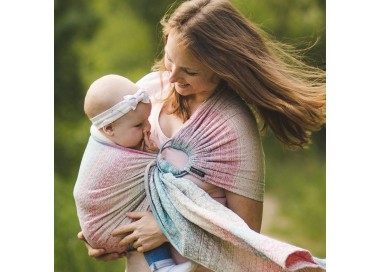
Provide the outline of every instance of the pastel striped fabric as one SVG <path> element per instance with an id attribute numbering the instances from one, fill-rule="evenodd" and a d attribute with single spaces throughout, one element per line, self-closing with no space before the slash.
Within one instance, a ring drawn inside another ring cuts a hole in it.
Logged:
<path id="1" fill-rule="evenodd" d="M 214 271 L 314 271 L 325 270 L 324 260 L 316 259 L 306 250 L 271 238 L 251 230 L 240 217 L 213 199 L 205 192 L 188 179 L 175 177 L 173 167 L 160 156 L 155 160 L 155 155 L 116 146 L 92 135 L 87 146 L 81 165 L 74 193 L 80 224 L 86 238 L 94 248 L 105 248 L 110 251 L 121 250 L 117 247 L 118 239 L 110 236 L 113 229 L 130 222 L 124 212 L 152 210 L 163 231 L 175 248 L 184 256 Z M 198 178 L 239 194 L 261 201 L 264 193 L 264 166 L 261 142 L 254 119 L 249 110 L 237 96 L 222 92 L 205 102 L 172 139 L 170 146 L 186 152 L 190 158 L 184 170 Z"/>

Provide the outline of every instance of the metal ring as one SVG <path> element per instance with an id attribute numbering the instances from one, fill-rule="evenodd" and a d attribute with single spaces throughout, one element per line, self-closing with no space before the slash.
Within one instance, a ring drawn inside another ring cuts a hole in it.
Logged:
<path id="1" fill-rule="evenodd" d="M 167 144 L 172 142 L 172 139 L 170 139 L 162 145 L 157 155 L 157 167 L 161 173 L 166 173 L 160 166 L 159 160 L 159 156 L 161 155 L 163 150 L 166 148 L 171 147 L 166 145 L 169 145 Z M 188 174 L 188 171 L 184 170 L 183 170 L 178 174 L 171 173 L 176 177 L 179 178 L 184 176 Z M 172 165 L 172 164 L 168 162 L 168 163 Z"/>

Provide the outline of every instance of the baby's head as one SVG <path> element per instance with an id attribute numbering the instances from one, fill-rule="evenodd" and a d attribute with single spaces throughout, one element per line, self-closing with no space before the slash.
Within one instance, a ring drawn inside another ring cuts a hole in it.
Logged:
<path id="1" fill-rule="evenodd" d="M 147 93 L 127 78 L 117 75 L 107 75 L 98 79 L 92 83 L 86 95 L 84 105 L 84 111 L 95 127 L 99 129 L 105 136 L 115 143 L 125 147 L 141 150 L 143 145 L 144 132 L 150 132 L 150 125 L 148 119 L 151 109 L 151 104 Z"/>

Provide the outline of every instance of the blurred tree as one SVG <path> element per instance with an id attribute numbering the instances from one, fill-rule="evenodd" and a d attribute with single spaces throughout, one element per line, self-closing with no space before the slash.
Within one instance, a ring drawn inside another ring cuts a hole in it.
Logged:
<path id="1" fill-rule="evenodd" d="M 150 29 L 154 38 L 154 43 L 156 46 L 155 50 L 154 50 L 156 58 L 160 57 L 161 51 L 162 53 L 163 44 L 161 41 L 161 28 L 160 21 L 163 17 L 166 12 L 172 10 L 176 7 L 185 0 L 179 0 L 175 1 L 169 0 L 154 1 L 148 0 L 141 0 L 139 1 L 131 1 L 130 6 L 139 17 L 144 19 L 145 22 L 150 25 Z"/>
<path id="2" fill-rule="evenodd" d="M 70 151 L 70 145 L 66 143 L 71 140 L 71 135 L 65 134 L 65 125 L 74 126 L 78 123 L 78 116 L 83 115 L 83 85 L 79 70 L 79 57 L 73 45 L 76 41 L 90 39 L 99 24 L 99 20 L 89 8 L 86 0 L 75 0 L 60 1 L 56 0 L 54 10 L 55 21 L 54 26 L 54 99 L 55 143 L 55 172 L 68 177 L 69 169 L 73 168 Z"/>
<path id="3" fill-rule="evenodd" d="M 55 25 L 54 48 L 55 58 L 54 62 L 55 74 L 55 118 L 75 119 L 77 115 L 82 113 L 82 101 L 79 99 L 82 93 L 78 89 L 82 84 L 80 76 L 78 72 L 78 63 L 79 57 L 73 46 L 74 42 L 84 39 L 89 39 L 94 33 L 99 23 L 99 19 L 95 15 L 89 8 L 85 0 L 75 0 L 61 1 L 55 0 Z"/>
<path id="4" fill-rule="evenodd" d="M 290 44 L 295 45 L 298 49 L 307 48 L 314 44 L 307 53 L 306 55 L 311 62 L 324 68 L 325 64 L 325 38 L 326 24 L 325 1 L 321 0 L 310 1 L 306 0 L 279 1 L 277 0 L 257 1 L 241 0 L 231 0 L 246 16 L 259 25 L 270 34 L 274 36 L 278 39 Z"/>
<path id="5" fill-rule="evenodd" d="M 159 26 L 159 22 L 164 15 L 165 12 L 172 6 L 176 6 L 181 2 L 184 0 L 175 2 L 171 0 L 152 1 L 150 0 L 140 0 L 138 1 L 130 1 L 130 6 L 139 18 L 144 18 L 144 19 L 149 25 L 154 26 Z"/>

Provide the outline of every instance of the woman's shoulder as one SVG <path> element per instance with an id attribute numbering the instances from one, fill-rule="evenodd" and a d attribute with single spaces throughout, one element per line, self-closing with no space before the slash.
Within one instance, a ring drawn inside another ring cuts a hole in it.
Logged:
<path id="1" fill-rule="evenodd" d="M 158 80 L 160 79 L 160 72 L 156 71 L 152 72 L 151 72 L 145 75 L 135 83 L 140 87 L 144 87 L 146 84 L 153 83 Z"/>
<path id="2" fill-rule="evenodd" d="M 233 121 L 243 120 L 256 126 L 256 119 L 252 111 L 246 103 L 239 96 L 234 93 L 225 92 L 218 95 L 215 102 L 216 104 L 212 106 L 222 112 L 223 119 Z"/>
<path id="3" fill-rule="evenodd" d="M 167 72 L 154 71 L 149 73 L 136 82 L 136 85 L 147 90 L 147 91 L 150 96 L 154 96 L 161 93 L 160 90 L 164 91 L 168 89 L 170 85 L 169 80 L 168 81 L 169 76 Z"/>

